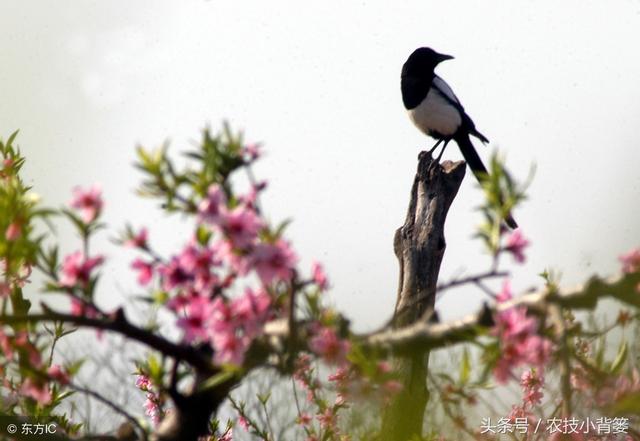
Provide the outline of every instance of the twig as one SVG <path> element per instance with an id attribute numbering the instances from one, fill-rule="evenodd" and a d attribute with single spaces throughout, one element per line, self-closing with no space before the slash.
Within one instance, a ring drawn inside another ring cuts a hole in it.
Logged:
<path id="1" fill-rule="evenodd" d="M 271 424 L 270 417 L 268 411 L 267 406 L 265 401 L 260 400 L 262 405 L 265 416 L 265 419 L 269 433 L 268 436 L 269 440 L 273 440 L 273 434 L 274 432 Z"/>
<path id="2" fill-rule="evenodd" d="M 112 401 L 97 392 L 87 388 L 79 386 L 73 383 L 69 383 L 69 387 L 79 392 L 89 396 L 99 401 L 116 412 L 124 417 L 139 429 L 142 437 L 143 441 L 147 440 L 146 432 L 145 430 L 135 417 L 134 417 Z"/>
<path id="3" fill-rule="evenodd" d="M 471 283 L 476 283 L 486 279 L 494 278 L 505 277 L 509 275 L 509 273 L 505 271 L 498 271 L 492 268 L 492 270 L 482 273 L 470 276 L 455 279 L 445 283 L 437 286 L 437 292 L 440 293 L 444 291 L 460 285 Z"/>

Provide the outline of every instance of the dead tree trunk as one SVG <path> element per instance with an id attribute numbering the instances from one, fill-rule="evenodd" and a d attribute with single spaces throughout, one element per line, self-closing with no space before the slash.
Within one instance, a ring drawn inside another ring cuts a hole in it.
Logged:
<path id="1" fill-rule="evenodd" d="M 461 162 L 453 163 L 447 160 L 442 164 L 436 163 L 428 152 L 421 152 L 418 159 L 418 166 L 411 192 L 409 207 L 404 225 L 397 230 L 394 239 L 394 251 L 398 259 L 400 268 L 397 301 L 394 313 L 393 327 L 399 328 L 409 325 L 421 319 L 427 320 L 434 307 L 437 281 L 441 263 L 446 246 L 444 235 L 444 224 L 448 210 L 459 189 L 465 173 L 465 164 Z M 388 441 L 407 441 L 416 435 L 421 435 L 425 410 L 428 399 L 426 380 L 429 352 L 420 351 L 410 356 L 397 360 L 397 370 L 401 372 L 404 388 L 392 401 L 384 411 L 380 440 Z"/>

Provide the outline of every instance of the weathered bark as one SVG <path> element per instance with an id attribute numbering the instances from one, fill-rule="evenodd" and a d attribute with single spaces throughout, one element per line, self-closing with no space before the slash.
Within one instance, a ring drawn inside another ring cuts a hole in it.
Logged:
<path id="1" fill-rule="evenodd" d="M 396 231 L 394 239 L 394 251 L 398 259 L 400 269 L 399 274 L 398 293 L 393 322 L 394 328 L 401 328 L 412 324 L 421 319 L 427 320 L 430 312 L 434 309 L 437 280 L 446 245 L 444 234 L 444 225 L 449 208 L 458 191 L 465 173 L 465 164 L 461 162 L 453 163 L 447 160 L 442 164 L 436 163 L 428 152 L 420 152 L 418 166 L 412 189 L 408 211 L 404 225 Z M 383 417 L 380 439 L 387 441 L 406 441 L 422 432 L 424 413 L 428 399 L 426 380 L 429 352 L 419 350 L 409 356 L 397 359 L 396 368 L 401 373 L 404 388 L 392 401 L 387 408 Z"/>

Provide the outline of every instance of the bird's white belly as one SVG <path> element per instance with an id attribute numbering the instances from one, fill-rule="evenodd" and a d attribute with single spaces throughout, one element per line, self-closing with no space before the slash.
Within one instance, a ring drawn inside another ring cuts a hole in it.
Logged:
<path id="1" fill-rule="evenodd" d="M 431 90 L 425 99 L 415 108 L 408 111 L 410 117 L 414 124 L 424 133 L 431 136 L 435 133 L 442 136 L 453 136 L 462 123 L 461 116 L 458 110 L 453 106 L 435 90 Z"/>

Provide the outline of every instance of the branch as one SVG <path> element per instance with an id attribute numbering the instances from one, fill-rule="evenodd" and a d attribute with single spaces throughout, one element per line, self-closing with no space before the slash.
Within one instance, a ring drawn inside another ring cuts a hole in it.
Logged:
<path id="1" fill-rule="evenodd" d="M 425 321 L 419 321 L 412 325 L 399 329 L 391 329 L 360 336 L 362 343 L 365 347 L 386 351 L 404 353 L 416 348 L 434 349 L 460 342 L 469 341 L 484 333 L 485 329 L 493 325 L 492 314 L 514 307 L 525 307 L 533 313 L 544 314 L 549 306 L 553 304 L 572 309 L 595 309 L 599 300 L 606 297 L 611 297 L 635 307 L 640 307 L 640 293 L 636 291 L 640 280 L 640 273 L 626 274 L 614 279 L 606 280 L 594 277 L 584 285 L 563 293 L 546 289 L 521 296 L 516 299 L 489 308 L 486 304 L 481 311 L 457 320 L 441 323 L 432 324 Z"/>
<path id="2" fill-rule="evenodd" d="M 174 343 L 150 331 L 131 324 L 126 318 L 122 308 L 118 308 L 114 313 L 104 318 L 93 318 L 60 313 L 50 310 L 42 314 L 22 315 L 0 315 L 0 323 L 11 325 L 21 323 L 60 322 L 91 328 L 114 332 L 145 345 L 167 356 L 185 361 L 190 364 L 196 369 L 210 375 L 217 373 L 218 369 L 212 364 L 210 359 L 191 346 Z"/>

